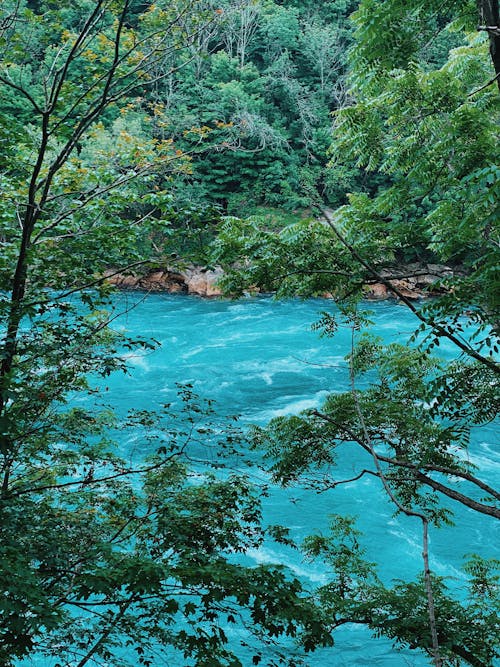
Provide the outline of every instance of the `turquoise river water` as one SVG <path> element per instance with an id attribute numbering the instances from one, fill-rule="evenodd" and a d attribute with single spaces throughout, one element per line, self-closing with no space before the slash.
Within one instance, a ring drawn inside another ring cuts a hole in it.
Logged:
<path id="1" fill-rule="evenodd" d="M 236 302 L 215 300 L 211 301 L 181 296 L 122 294 L 118 298 L 120 308 L 139 302 L 116 323 L 132 334 L 151 336 L 162 344 L 156 351 L 129 354 L 130 376 L 116 374 L 107 380 L 109 400 L 119 409 L 150 408 L 176 399 L 176 382 L 191 382 L 197 394 L 215 399 L 218 411 L 224 414 L 239 414 L 243 423 L 265 423 L 274 416 L 292 414 L 320 404 L 329 392 L 343 390 L 348 387 L 348 372 L 344 358 L 349 351 L 350 330 L 341 330 L 333 339 L 321 338 L 311 328 L 320 311 L 334 308 L 330 302 L 319 300 L 278 302 L 268 298 L 250 299 Z M 357 515 L 368 555 L 381 564 L 380 574 L 387 580 L 413 578 L 421 571 L 421 542 L 419 521 L 395 517 L 375 478 L 369 477 L 322 495 L 302 488 L 274 489 L 266 503 L 265 518 L 269 523 L 289 525 L 296 539 L 327 528 L 329 514 L 342 512 Z M 493 557 L 498 543 L 492 520 L 460 508 L 456 527 L 431 531 L 431 567 L 438 574 L 448 577 L 453 586 L 460 587 L 464 577 L 460 569 L 465 554 L 474 552 Z M 396 651 L 389 640 L 371 638 L 363 628 L 347 626 L 337 633 L 334 648 L 312 654 L 309 663 L 314 667 L 422 667 L 429 664 L 425 657 L 410 651 Z M 282 562 L 296 574 L 313 585 L 327 580 L 324 565 L 305 561 L 297 552 L 270 543 L 248 556 L 256 563 Z M 401 306 L 379 302 L 371 305 L 376 333 L 386 341 L 405 341 L 415 326 L 414 316 Z M 493 484 L 500 476 L 500 455 L 495 447 L 493 426 L 477 429 L 469 458 L 480 467 L 482 477 Z M 358 454 L 346 450 L 338 473 L 352 477 L 359 469 Z M 453 354 L 453 350 L 442 345 L 441 354 Z M 133 447 L 133 441 L 124 443 L 124 448 Z M 185 667 L 179 663 L 169 667 Z"/>

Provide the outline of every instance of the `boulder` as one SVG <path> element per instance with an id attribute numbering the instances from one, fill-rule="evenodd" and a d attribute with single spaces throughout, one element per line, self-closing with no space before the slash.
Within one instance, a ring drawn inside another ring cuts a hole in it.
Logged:
<path id="1" fill-rule="evenodd" d="M 183 275 L 188 293 L 196 295 L 208 297 L 221 296 L 222 292 L 217 285 L 218 280 L 222 277 L 223 273 L 222 269 L 218 268 L 215 271 L 207 270 L 202 267 L 192 267 L 184 271 Z"/>
<path id="2" fill-rule="evenodd" d="M 160 283 L 160 284 L 164 281 L 165 277 L 165 272 L 163 271 L 155 271 L 153 272 L 148 274 L 147 277 L 148 282 L 153 283 Z"/>
<path id="3" fill-rule="evenodd" d="M 421 291 L 412 288 L 413 286 L 405 280 L 394 280 L 390 282 L 399 292 L 402 296 L 408 299 L 413 300 L 417 300 L 423 297 Z M 393 294 L 394 297 L 397 298 L 398 294 Z"/>
<path id="4" fill-rule="evenodd" d="M 426 264 L 426 268 L 429 273 L 437 278 L 449 277 L 453 276 L 454 272 L 452 268 L 448 266 L 444 265 L 434 264 Z"/>
<path id="5" fill-rule="evenodd" d="M 207 288 L 207 282 L 206 275 L 198 268 L 191 268 L 185 270 L 184 276 L 184 280 L 187 287 L 187 293 L 202 296 L 206 296 Z"/>
<path id="6" fill-rule="evenodd" d="M 374 300 L 383 300 L 388 298 L 388 290 L 386 286 L 382 283 L 375 283 L 367 286 L 366 293 L 366 298 Z"/>
<path id="7" fill-rule="evenodd" d="M 213 271 L 208 271 L 206 274 L 207 284 L 206 297 L 218 297 L 222 295 L 222 291 L 218 284 L 224 273 L 221 268 L 217 268 Z"/>
<path id="8" fill-rule="evenodd" d="M 139 283 L 139 277 L 132 275 L 122 275 L 118 274 L 114 277 L 117 281 L 113 283 L 121 287 L 130 289 L 137 288 Z"/>
<path id="9" fill-rule="evenodd" d="M 166 283 L 165 288 L 166 286 L 166 291 L 173 294 L 178 293 L 182 293 L 187 291 L 187 287 L 184 283 L 174 282 L 168 282 L 170 283 Z"/>

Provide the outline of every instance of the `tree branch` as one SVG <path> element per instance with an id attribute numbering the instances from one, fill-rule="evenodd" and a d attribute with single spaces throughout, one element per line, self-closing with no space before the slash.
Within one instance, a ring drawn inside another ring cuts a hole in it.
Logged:
<path id="1" fill-rule="evenodd" d="M 470 508 L 483 514 L 496 518 L 500 518 L 500 510 L 494 506 L 486 505 L 475 500 L 438 482 L 421 472 L 417 466 L 410 462 L 378 454 L 377 455 L 378 460 L 398 468 L 404 468 L 412 471 L 418 480 L 437 491 Z M 424 465 L 428 470 L 461 477 L 497 497 L 500 495 L 496 491 L 480 480 L 467 473 L 439 466 L 434 467 L 431 463 Z M 316 410 L 310 413 L 324 420 L 331 423 L 347 434 L 352 441 L 358 443 L 366 452 L 371 454 L 370 447 L 366 444 L 366 440 L 344 425 L 338 423 L 328 415 Z M 387 442 L 392 446 L 394 444 Z"/>
<path id="2" fill-rule="evenodd" d="M 421 310 L 416 307 L 413 302 L 409 299 L 395 286 L 366 260 L 360 254 L 353 245 L 349 243 L 345 237 L 341 234 L 332 220 L 328 212 L 323 209 L 322 212 L 325 220 L 337 238 L 351 254 L 368 272 L 376 278 L 376 281 L 382 283 L 402 301 L 416 316 L 420 321 L 431 328 L 441 337 L 445 337 L 466 354 L 495 372 L 500 375 L 500 365 L 493 360 L 483 356 L 468 344 L 462 341 L 442 326 L 434 321 L 429 319 L 422 314 Z"/>

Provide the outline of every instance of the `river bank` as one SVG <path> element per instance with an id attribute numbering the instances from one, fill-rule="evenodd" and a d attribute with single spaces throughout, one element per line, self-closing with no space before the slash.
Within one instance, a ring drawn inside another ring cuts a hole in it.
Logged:
<path id="1" fill-rule="evenodd" d="M 211 270 L 201 266 L 192 265 L 182 269 L 158 268 L 145 272 L 130 272 L 124 273 L 109 269 L 105 275 L 109 283 L 123 290 L 138 290 L 152 292 L 175 294 L 187 294 L 211 298 L 224 296 L 219 283 L 225 272 L 219 267 Z M 436 264 L 413 263 L 399 265 L 390 270 L 382 270 L 380 275 L 384 282 L 376 281 L 367 283 L 364 288 L 366 299 L 377 301 L 391 299 L 398 299 L 396 292 L 408 299 L 416 300 L 437 295 L 445 291 L 439 281 L 453 277 L 455 270 L 448 266 Z M 390 288 L 390 284 L 396 289 L 393 293 Z"/>

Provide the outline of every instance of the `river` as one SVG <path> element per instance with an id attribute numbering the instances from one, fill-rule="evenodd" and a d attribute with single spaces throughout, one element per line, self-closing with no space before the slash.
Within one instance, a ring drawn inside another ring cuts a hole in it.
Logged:
<path id="1" fill-rule="evenodd" d="M 126 308 L 137 302 L 115 325 L 134 335 L 150 336 L 162 344 L 156 351 L 131 353 L 128 358 L 130 375 L 116 374 L 106 380 L 107 396 L 117 410 L 125 412 L 129 407 L 149 409 L 176 400 L 176 382 L 191 383 L 197 393 L 215 400 L 216 410 L 222 414 L 239 414 L 242 424 L 264 424 L 274 416 L 293 414 L 303 409 L 320 405 L 329 392 L 348 388 L 348 369 L 344 358 L 349 350 L 351 331 L 341 329 L 333 339 L 321 338 L 310 327 L 321 311 L 333 309 L 331 302 L 320 300 L 275 301 L 269 298 L 256 298 L 236 302 L 167 295 L 153 295 L 142 298 L 136 293 L 123 293 L 117 297 L 117 307 Z M 316 531 L 325 531 L 332 512 L 358 515 L 367 554 L 381 565 L 380 574 L 385 580 L 414 578 L 422 568 L 420 524 L 416 519 L 395 518 L 376 478 L 368 477 L 330 492 L 319 494 L 303 488 L 273 489 L 265 505 L 266 522 L 291 526 L 293 537 L 300 539 Z M 493 528 L 493 522 L 461 507 L 456 519 L 456 527 L 431 531 L 431 567 L 435 573 L 448 577 L 452 586 L 459 587 L 464 580 L 460 569 L 464 554 L 475 552 L 488 557 L 495 554 L 498 535 Z M 398 666 L 421 667 L 429 664 L 425 657 L 410 651 L 396 651 L 389 640 L 371 638 L 369 632 L 359 627 L 347 626 L 337 632 L 334 647 L 311 655 L 310 664 L 314 667 Z M 248 555 L 256 563 L 282 562 L 312 586 L 327 580 L 323 564 L 306 562 L 298 552 L 271 543 Z M 372 310 L 376 333 L 387 342 L 408 339 L 415 325 L 414 316 L 402 306 L 386 303 L 375 303 L 367 306 Z M 469 456 L 481 469 L 482 476 L 492 483 L 500 477 L 500 456 L 494 449 L 493 426 L 477 429 Z M 348 454 L 340 462 L 341 474 L 350 475 L 357 467 L 356 454 Z M 442 344 L 440 354 L 451 355 L 453 350 Z M 133 439 L 123 443 L 124 451 L 133 446 Z"/>

